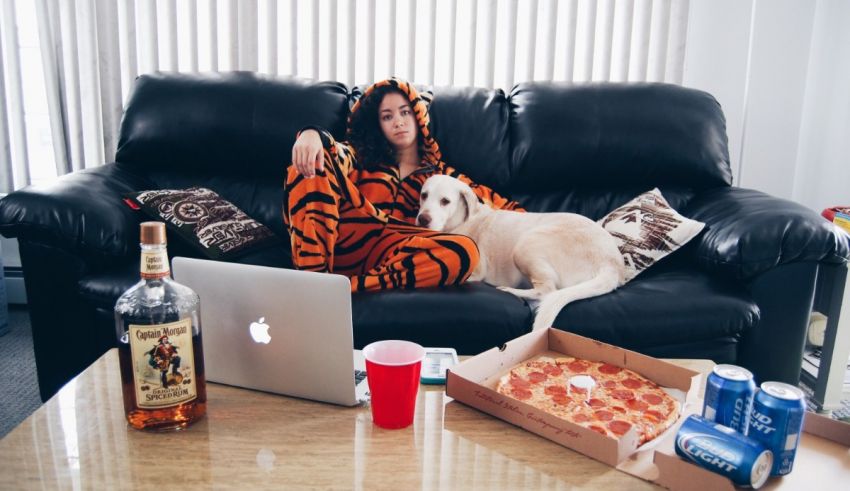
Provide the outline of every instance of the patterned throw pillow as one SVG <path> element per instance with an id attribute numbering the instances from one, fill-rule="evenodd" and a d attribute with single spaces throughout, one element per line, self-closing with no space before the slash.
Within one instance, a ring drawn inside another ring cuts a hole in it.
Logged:
<path id="1" fill-rule="evenodd" d="M 626 265 L 626 281 L 630 280 L 659 260 L 678 249 L 697 235 L 706 224 L 684 217 L 671 208 L 658 189 L 656 188 L 640 195 L 624 205 L 614 210 L 598 221 L 616 240 Z"/>
<path id="2" fill-rule="evenodd" d="M 267 227 L 250 217 L 237 207 L 209 189 L 198 187 L 176 190 L 154 190 L 125 194 L 127 204 L 134 208 L 140 208 L 147 214 L 155 219 L 164 221 L 169 228 L 192 244 L 207 257 L 213 259 L 230 259 L 257 248 L 280 244 L 281 240 Z"/>

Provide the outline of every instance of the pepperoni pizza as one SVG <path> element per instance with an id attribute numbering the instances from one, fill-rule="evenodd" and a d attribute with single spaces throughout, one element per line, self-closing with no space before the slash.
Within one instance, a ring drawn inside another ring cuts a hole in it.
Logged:
<path id="1" fill-rule="evenodd" d="M 516 399 L 561 418 L 614 438 L 619 438 L 635 426 L 640 444 L 652 440 L 675 422 L 679 414 L 679 403 L 656 384 L 633 371 L 609 364 L 569 357 L 550 358 L 542 357 L 518 364 L 501 378 L 496 390 L 500 393 Z M 593 380 L 590 390 L 581 382 L 588 381 L 588 377 Z"/>

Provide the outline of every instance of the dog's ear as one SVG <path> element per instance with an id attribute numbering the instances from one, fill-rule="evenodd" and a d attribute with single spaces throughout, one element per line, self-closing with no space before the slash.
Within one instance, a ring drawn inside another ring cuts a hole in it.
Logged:
<path id="1" fill-rule="evenodd" d="M 479 204 L 478 198 L 477 197 L 469 186 L 461 186 L 460 198 L 463 204 L 465 213 L 464 222 L 477 212 Z"/>

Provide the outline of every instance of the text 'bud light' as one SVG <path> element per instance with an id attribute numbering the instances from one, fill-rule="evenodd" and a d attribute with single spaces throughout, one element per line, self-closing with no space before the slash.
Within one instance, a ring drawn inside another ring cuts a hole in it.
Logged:
<path id="1" fill-rule="evenodd" d="M 749 421 L 753 400 L 756 390 L 756 386 L 751 372 L 735 365 L 722 364 L 715 367 L 707 380 L 702 416 L 706 419 L 726 426 L 746 435 L 749 427 Z"/>
<path id="2" fill-rule="evenodd" d="M 803 424 L 805 412 L 805 402 L 803 392 L 798 388 L 791 385 L 779 382 L 764 382 L 761 386 L 761 390 L 756 394 L 751 418 L 749 436 L 759 441 L 774 454 L 774 461 L 771 475 L 784 475 L 791 472 Z"/>
<path id="3" fill-rule="evenodd" d="M 761 487 L 769 477 L 774 455 L 760 443 L 729 428 L 696 415 L 690 415 L 683 423 L 677 434 L 675 444 L 676 454 L 706 469 L 726 476 L 736 484 L 756 488 Z"/>

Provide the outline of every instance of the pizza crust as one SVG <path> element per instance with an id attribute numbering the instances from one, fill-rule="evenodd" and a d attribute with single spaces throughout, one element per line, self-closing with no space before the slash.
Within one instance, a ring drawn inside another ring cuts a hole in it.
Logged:
<path id="1" fill-rule="evenodd" d="M 617 439 L 636 426 L 640 445 L 655 438 L 676 422 L 680 413 L 680 403 L 650 380 L 631 370 L 603 363 L 566 356 L 553 357 L 540 356 L 517 365 L 499 379 L 496 389 L 499 393 L 533 406 L 555 416 Z M 569 383 L 571 378 L 580 375 L 589 375 L 595 383 L 589 394 L 584 390 Z"/>

